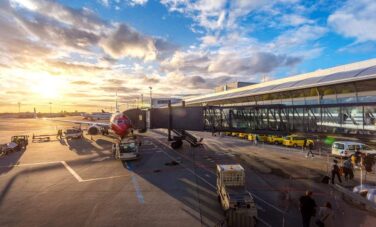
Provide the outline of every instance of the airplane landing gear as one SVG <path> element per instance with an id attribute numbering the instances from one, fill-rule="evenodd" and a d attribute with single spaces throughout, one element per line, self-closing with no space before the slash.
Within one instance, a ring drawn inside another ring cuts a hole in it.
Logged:
<path id="1" fill-rule="evenodd" d="M 183 144 L 182 140 L 175 140 L 177 141 L 173 141 L 171 144 L 171 146 L 173 149 L 177 149 L 180 148 Z"/>

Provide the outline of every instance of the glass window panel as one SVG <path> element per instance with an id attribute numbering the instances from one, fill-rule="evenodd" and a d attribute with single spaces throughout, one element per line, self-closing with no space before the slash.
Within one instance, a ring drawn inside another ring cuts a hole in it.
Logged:
<path id="1" fill-rule="evenodd" d="M 324 86 L 326 87 L 321 87 L 319 88 L 320 94 L 320 95 L 324 95 L 323 96 L 336 94 L 335 88 L 332 86 Z"/>
<path id="2" fill-rule="evenodd" d="M 355 83 L 357 91 L 359 92 L 370 91 L 374 91 L 376 86 L 376 80 L 367 80 L 365 81 L 360 81 Z"/>
<path id="3" fill-rule="evenodd" d="M 354 84 L 338 84 L 340 85 L 336 85 L 336 88 L 337 94 L 344 94 L 351 93 L 355 93 L 355 88 Z"/>
<path id="4" fill-rule="evenodd" d="M 376 96 L 361 96 L 359 97 L 358 98 L 359 102 L 376 102 Z"/>

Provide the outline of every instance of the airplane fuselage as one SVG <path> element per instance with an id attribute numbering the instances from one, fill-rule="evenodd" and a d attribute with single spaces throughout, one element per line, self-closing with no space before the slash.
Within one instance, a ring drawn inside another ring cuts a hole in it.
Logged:
<path id="1" fill-rule="evenodd" d="M 110 127 L 114 132 L 116 134 L 122 138 L 127 135 L 128 135 L 132 127 L 132 124 L 130 120 L 127 116 L 122 113 L 115 113 L 111 116 L 110 123 Z"/>

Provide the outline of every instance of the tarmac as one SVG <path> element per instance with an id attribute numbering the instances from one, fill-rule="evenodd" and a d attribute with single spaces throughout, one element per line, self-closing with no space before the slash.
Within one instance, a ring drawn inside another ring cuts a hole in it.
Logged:
<path id="1" fill-rule="evenodd" d="M 298 198 L 307 190 L 312 190 L 317 204 L 321 205 L 328 200 L 334 204 L 336 226 L 372 226 L 376 221 L 374 216 L 343 201 L 338 193 L 329 186 L 319 183 L 323 159 L 306 159 L 302 153 L 281 150 L 273 146 L 254 146 L 247 141 L 229 137 L 214 137 L 209 133 L 196 133 L 204 139 L 204 147 L 191 148 L 187 143 L 181 149 L 171 150 L 164 130 L 152 130 L 142 135 L 141 160 L 122 162 L 111 157 L 111 144 L 115 138 L 101 135 L 74 140 L 58 140 L 52 137 L 50 142 L 32 143 L 30 139 L 26 152 L 16 152 L 0 158 L 0 226 L 217 226 L 224 221 L 224 214 L 217 199 L 215 168 L 216 164 L 224 164 L 241 163 L 246 170 L 247 187 L 252 193 L 256 201 L 259 215 L 259 226 L 301 226 L 301 220 L 298 208 Z M 0 143 L 9 142 L 10 136 L 18 134 L 56 134 L 57 129 L 69 127 L 69 124 L 39 119 L 0 119 Z M 178 165 L 171 165 L 171 161 L 175 161 Z"/>

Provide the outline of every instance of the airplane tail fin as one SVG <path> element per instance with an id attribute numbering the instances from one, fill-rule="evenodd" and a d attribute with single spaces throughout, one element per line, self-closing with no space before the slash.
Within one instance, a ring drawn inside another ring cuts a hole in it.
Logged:
<path id="1" fill-rule="evenodd" d="M 39 117 L 37 117 L 36 109 L 34 106 L 34 112 L 33 116 L 35 119 Z"/>
<path id="2" fill-rule="evenodd" d="M 102 113 L 106 113 L 105 112 L 102 108 L 101 112 L 102 110 Z"/>

